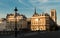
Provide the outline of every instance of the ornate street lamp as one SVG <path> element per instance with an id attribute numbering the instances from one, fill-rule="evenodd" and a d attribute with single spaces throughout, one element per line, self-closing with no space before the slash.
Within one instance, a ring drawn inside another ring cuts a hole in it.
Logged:
<path id="1" fill-rule="evenodd" d="M 16 19 L 18 9 L 17 8 L 16 6 L 14 10 L 15 12 L 15 29 L 14 27 L 15 33 L 15 37 L 17 37 L 17 17 Z"/>

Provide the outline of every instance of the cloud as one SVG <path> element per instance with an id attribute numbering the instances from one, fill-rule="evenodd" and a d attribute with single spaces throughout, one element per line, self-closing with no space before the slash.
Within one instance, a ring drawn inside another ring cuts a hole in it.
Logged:
<path id="1" fill-rule="evenodd" d="M 38 7 L 44 4 L 44 3 L 48 3 L 50 1 L 48 0 L 29 0 L 33 7 L 36 7 L 34 6 Z"/>
<path id="2" fill-rule="evenodd" d="M 55 9 L 59 7 L 60 7 L 60 1 L 58 0 L 29 0 L 33 7 L 35 7 L 35 6 L 39 9 L 43 10 L 43 12 L 45 12 L 49 13 L 50 8 L 51 9 Z"/>
<path id="3" fill-rule="evenodd" d="M 60 2 L 60 0 L 49 0 L 49 2 Z"/>
<path id="4" fill-rule="evenodd" d="M 47 0 L 29 0 L 34 3 L 35 1 L 35 3 L 38 2 L 42 2 L 40 3 L 44 2 L 42 3 L 47 2 L 49 1 Z"/>
<path id="5" fill-rule="evenodd" d="M 45 5 L 49 3 L 51 3 L 51 5 L 53 6 L 51 2 L 60 2 L 59 0 L 28 0 L 28 1 L 27 0 L 18 0 L 20 4 L 20 3 L 26 6 L 28 6 L 29 7 L 30 5 L 27 3 L 28 2 L 32 5 L 34 8 L 35 6 L 40 6 L 43 5 L 44 3 Z M 47 3 L 45 4 L 45 3 Z M 27 1 L 27 2 L 26 1 Z"/>
<path id="6" fill-rule="evenodd" d="M 28 0 L 28 1 L 31 5 L 35 6 L 41 3 L 44 3 L 49 1 L 47 0 Z M 31 6 L 27 3 L 26 2 L 27 0 L 19 0 L 17 1 L 26 6 Z"/>
<path id="7" fill-rule="evenodd" d="M 45 3 L 43 2 L 48 2 L 48 0 L 39 0 L 39 1 Z"/>
<path id="8" fill-rule="evenodd" d="M 18 0 L 18 2 L 26 6 L 30 6 L 25 2 L 23 1 L 25 0 Z"/>

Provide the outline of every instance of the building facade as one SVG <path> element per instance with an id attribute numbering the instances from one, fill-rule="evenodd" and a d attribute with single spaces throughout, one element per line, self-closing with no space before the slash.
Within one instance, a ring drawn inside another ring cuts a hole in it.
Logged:
<path id="1" fill-rule="evenodd" d="M 36 10 L 35 8 L 35 12 L 31 18 L 31 30 L 34 31 L 38 31 L 38 30 L 42 31 L 55 29 L 55 26 L 57 25 L 55 25 L 57 21 L 55 20 L 57 20 L 56 17 L 57 19 L 56 14 L 56 10 L 54 9 L 52 9 L 50 15 L 46 13 L 38 14 L 37 15 Z"/>
<path id="2" fill-rule="evenodd" d="M 32 17 L 30 18 L 26 18 L 26 16 L 21 14 L 17 13 L 17 9 L 16 7 L 14 11 L 16 12 L 13 14 L 7 14 L 6 19 L 0 19 L 0 29 L 1 27 L 0 31 L 1 30 L 14 31 L 17 26 L 17 29 L 18 31 L 22 29 L 28 29 L 32 31 L 39 31 L 37 30 L 42 31 L 51 30 L 55 30 L 57 25 L 57 21 L 56 10 L 55 9 L 51 9 L 50 14 L 50 15 L 47 13 L 42 13 L 40 14 L 36 13 L 36 8 L 35 11 Z M 1 28 L 2 27 L 4 28 Z"/>
<path id="3" fill-rule="evenodd" d="M 6 29 L 6 19 L 5 18 L 1 18 L 0 21 L 0 31 L 5 31 Z"/>
<path id="4" fill-rule="evenodd" d="M 16 12 L 17 13 L 11 14 L 7 14 L 6 18 L 7 20 L 7 24 L 6 29 L 9 30 L 13 31 L 15 27 L 15 21 L 18 21 L 16 22 L 17 30 L 24 29 L 28 28 L 27 27 L 27 21 L 26 20 L 27 18 L 23 15 Z M 16 16 L 15 17 L 15 15 L 16 15 Z"/>

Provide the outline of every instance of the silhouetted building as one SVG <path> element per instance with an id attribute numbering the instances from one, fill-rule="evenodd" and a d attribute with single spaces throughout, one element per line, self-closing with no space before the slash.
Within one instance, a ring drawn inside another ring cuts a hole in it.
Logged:
<path id="1" fill-rule="evenodd" d="M 30 31 L 31 29 L 30 30 L 31 27 L 31 18 L 27 18 L 27 27 Z"/>

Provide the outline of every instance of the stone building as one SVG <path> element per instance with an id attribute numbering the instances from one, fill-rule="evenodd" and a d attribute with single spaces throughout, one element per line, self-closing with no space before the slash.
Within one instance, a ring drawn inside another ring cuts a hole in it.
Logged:
<path id="1" fill-rule="evenodd" d="M 28 28 L 27 27 L 27 23 L 26 19 L 28 18 L 24 17 L 26 16 L 18 13 L 16 12 L 18 11 L 14 11 L 17 13 L 11 14 L 7 14 L 6 18 L 7 20 L 7 24 L 6 29 L 11 31 L 12 30 L 13 31 L 15 27 L 15 20 L 16 22 L 17 20 L 17 24 L 16 27 L 17 25 L 17 30 L 24 29 Z M 17 9 L 16 7 L 15 9 Z M 15 17 L 15 15 L 16 15 L 16 16 Z"/>
<path id="2" fill-rule="evenodd" d="M 32 17 L 31 18 L 31 30 L 34 31 L 38 31 L 38 30 L 42 31 L 51 30 L 55 30 L 55 29 L 57 25 L 57 21 L 56 10 L 54 9 L 51 10 L 50 15 L 47 13 L 42 13 L 40 14 L 36 13 L 36 8 L 35 11 Z"/>
<path id="3" fill-rule="evenodd" d="M 1 18 L 0 21 L 0 31 L 5 31 L 6 29 L 6 19 L 5 18 Z"/>

